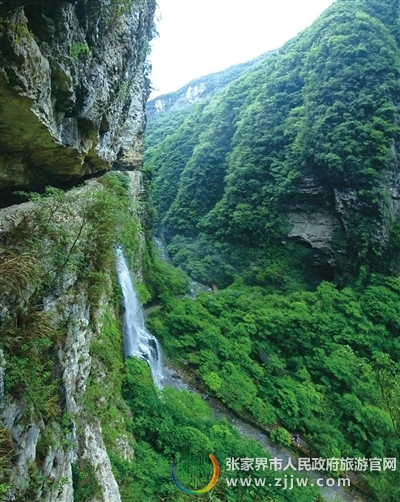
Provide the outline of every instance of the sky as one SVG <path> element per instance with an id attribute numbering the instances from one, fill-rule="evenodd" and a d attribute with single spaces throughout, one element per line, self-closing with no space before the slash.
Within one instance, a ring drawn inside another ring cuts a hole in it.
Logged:
<path id="1" fill-rule="evenodd" d="M 223 70 L 233 65 L 250 60 L 270 50 L 276 49 L 312 23 L 335 0 L 157 0 L 156 24 L 159 37 L 153 40 L 150 58 L 153 67 L 151 79 L 154 90 L 150 98 L 177 90 L 192 80 L 214 72 Z"/>

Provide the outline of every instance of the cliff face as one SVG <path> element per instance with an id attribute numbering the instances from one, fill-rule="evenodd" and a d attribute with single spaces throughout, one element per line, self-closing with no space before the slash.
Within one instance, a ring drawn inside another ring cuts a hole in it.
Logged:
<path id="1" fill-rule="evenodd" d="M 151 34 L 155 3 L 151 0 L 120 2 L 108 0 L 65 2 L 40 0 L 27 2 L 4 2 L 0 7 L 0 158 L 0 188 L 37 188 L 49 183 L 77 178 L 116 166 L 135 167 L 141 163 L 142 135 L 145 123 L 144 110 L 149 91 L 147 55 Z"/>
<path id="2" fill-rule="evenodd" d="M 86 0 L 68 1 L 48 0 L 4 1 L 0 3 L 0 194 L 3 206 L 7 206 L 7 196 L 17 189 L 41 190 L 48 185 L 65 187 L 66 183 L 111 169 L 129 171 L 125 173 L 109 173 L 99 181 L 87 180 L 84 185 L 66 192 L 52 188 L 35 200 L 0 209 L 0 500 L 22 502 L 35 500 L 65 502 L 80 500 L 119 502 L 121 498 L 107 452 L 129 461 L 133 458 L 134 440 L 126 428 L 127 417 L 121 395 L 122 341 L 113 250 L 114 241 L 131 248 L 131 262 L 140 276 L 145 251 L 142 177 L 137 168 L 142 164 L 142 136 L 145 125 L 145 106 L 149 93 L 147 53 L 152 34 L 155 5 L 154 0 Z"/>
<path id="3" fill-rule="evenodd" d="M 145 243 L 143 238 L 145 231 L 140 222 L 143 192 L 140 172 L 111 173 L 100 180 L 87 180 L 84 186 L 63 193 L 59 190 L 47 192 L 39 200 L 0 210 L 0 226 L 4 235 L 0 248 L 0 399 L 0 498 L 3 502 L 32 500 L 66 502 L 81 500 L 120 502 L 119 488 L 113 474 L 108 453 L 128 461 L 133 459 L 135 442 L 127 427 L 129 415 L 121 395 L 123 365 L 122 337 L 113 250 L 115 240 L 128 247 L 121 234 L 128 236 L 134 253 L 134 267 L 139 276 L 144 259 Z"/>

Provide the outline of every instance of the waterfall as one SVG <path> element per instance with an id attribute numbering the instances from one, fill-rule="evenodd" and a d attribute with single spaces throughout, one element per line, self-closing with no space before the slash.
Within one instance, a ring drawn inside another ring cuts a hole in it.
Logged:
<path id="1" fill-rule="evenodd" d="M 125 357 L 129 357 L 133 356 L 144 360 L 149 364 L 155 386 L 161 389 L 165 376 L 162 361 L 162 355 L 161 348 L 158 341 L 145 327 L 143 310 L 134 286 L 133 279 L 122 250 L 119 246 L 116 251 L 116 263 L 118 279 L 123 293 L 123 325 L 124 353 Z"/>
<path id="2" fill-rule="evenodd" d="M 117 272 L 123 295 L 123 304 L 124 310 L 123 319 L 124 353 L 125 357 L 134 356 L 146 361 L 150 367 L 154 384 L 159 389 L 165 386 L 169 386 L 181 390 L 185 389 L 193 392 L 197 392 L 195 388 L 183 382 L 176 373 L 164 365 L 160 345 L 157 339 L 145 329 L 145 325 L 143 311 L 136 292 L 130 271 L 121 248 L 117 248 L 116 255 Z M 243 437 L 251 437 L 260 443 L 273 457 L 282 459 L 287 464 L 289 457 L 295 466 L 297 461 L 293 453 L 281 445 L 275 443 L 264 433 L 243 421 L 219 402 L 215 401 L 211 398 L 207 401 L 217 419 L 226 418 L 233 424 Z M 353 495 L 346 492 L 346 488 L 339 485 L 331 486 L 325 485 L 320 488 L 322 494 L 330 500 L 338 496 L 342 501 L 351 502 L 355 500 Z M 311 471 L 307 473 L 314 480 L 323 476 L 319 473 Z"/>

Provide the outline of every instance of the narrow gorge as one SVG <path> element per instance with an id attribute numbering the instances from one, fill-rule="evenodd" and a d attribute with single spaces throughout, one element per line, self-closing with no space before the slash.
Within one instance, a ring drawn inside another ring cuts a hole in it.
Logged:
<path id="1" fill-rule="evenodd" d="M 211 478 L 210 453 L 219 467 L 219 481 L 197 498 L 217 502 L 399 502 L 398 460 L 400 452 L 400 144 L 400 5 L 398 0 L 336 0 L 314 23 L 281 47 L 249 61 L 192 81 L 175 92 L 151 99 L 151 41 L 156 35 L 156 0 L 1 0 L 0 9 L 0 502 L 188 502 Z"/>

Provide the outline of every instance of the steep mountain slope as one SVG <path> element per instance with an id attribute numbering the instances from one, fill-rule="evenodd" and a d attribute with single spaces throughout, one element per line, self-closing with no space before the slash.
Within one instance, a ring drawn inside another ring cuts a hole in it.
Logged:
<path id="1" fill-rule="evenodd" d="M 174 261 L 196 279 L 214 285 L 213 294 L 200 293 L 197 298 L 166 298 L 162 309 L 152 312 L 148 323 L 170 357 L 196 374 L 207 394 L 217 398 L 236 413 L 271 431 L 271 437 L 289 445 L 296 432 L 300 436 L 304 454 L 325 462 L 326 471 L 331 470 L 367 492 L 372 501 L 395 502 L 399 501 L 399 474 L 393 463 L 400 453 L 399 409 L 400 383 L 399 321 L 400 317 L 399 111 L 400 73 L 399 25 L 400 5 L 398 0 L 338 0 L 310 27 L 256 67 L 232 82 L 224 92 L 184 110 L 166 113 L 149 122 L 145 154 L 147 170 L 153 171 L 153 194 L 158 232 L 164 237 Z M 382 458 L 382 468 L 374 467 Z"/>
<path id="2" fill-rule="evenodd" d="M 398 43 L 398 2 L 390 0 L 336 1 L 314 24 L 256 67 L 234 81 L 227 90 L 179 117 L 171 114 L 171 125 L 165 115 L 159 124 L 150 122 L 146 156 L 148 166 L 155 170 L 154 204 L 158 212 L 159 229 L 171 243 L 170 249 L 178 263 L 202 280 L 224 284 L 230 283 L 239 269 L 251 280 L 263 284 L 288 282 L 283 277 L 300 273 L 298 280 L 308 280 L 313 277 L 342 278 L 356 273 L 361 265 L 379 271 L 396 271 L 398 267 L 399 195 L 399 99 L 400 53 Z"/>

